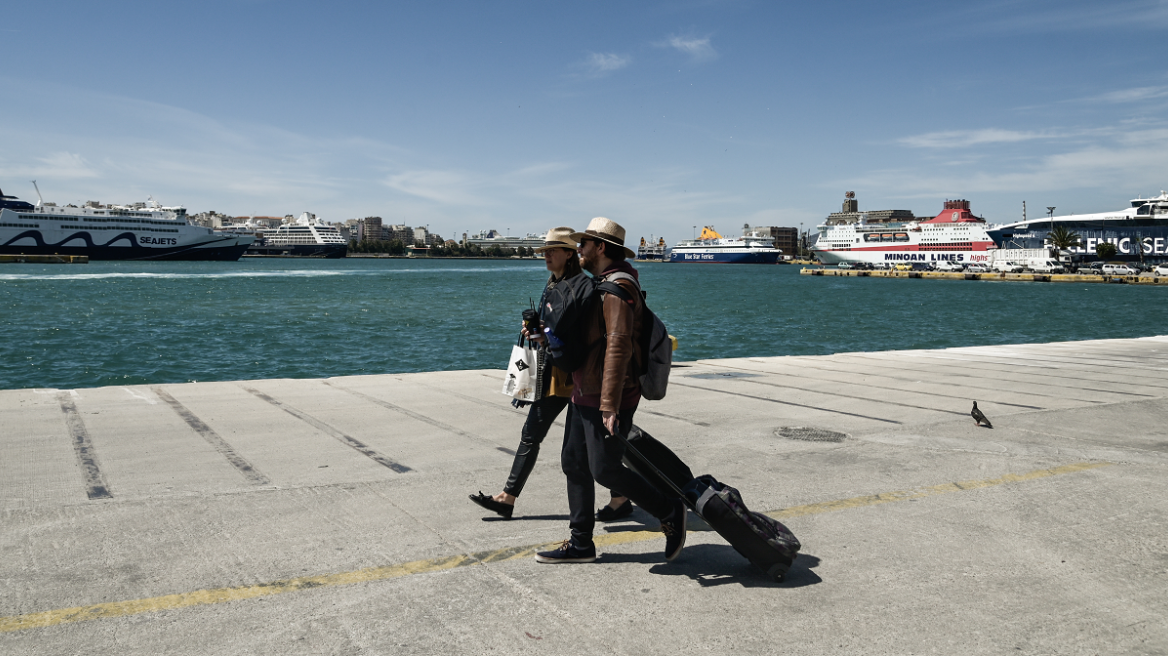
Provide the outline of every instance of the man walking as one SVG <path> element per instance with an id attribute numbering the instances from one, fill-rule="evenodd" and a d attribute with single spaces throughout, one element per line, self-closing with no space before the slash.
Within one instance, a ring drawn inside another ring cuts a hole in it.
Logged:
<path id="1" fill-rule="evenodd" d="M 640 395 L 637 371 L 644 356 L 639 349 L 643 300 L 637 284 L 638 273 L 626 260 L 636 254 L 624 246 L 625 228 L 605 218 L 594 218 L 583 233 L 572 233 L 571 238 L 579 242 L 581 266 L 599 280 L 606 280 L 621 272 L 634 279 L 614 278 L 630 298 L 626 301 L 615 294 L 603 294 L 583 317 L 582 340 L 587 352 L 584 364 L 572 374 L 574 385 L 561 461 L 567 480 L 571 536 L 555 550 L 537 553 L 536 560 L 542 563 L 586 563 L 597 559 L 593 536 L 594 481 L 610 489 L 616 489 L 660 520 L 666 539 L 665 558 L 670 561 L 677 557 L 685 543 L 687 512 L 682 500 L 666 497 L 642 477 L 621 464 L 626 444 L 613 435 L 628 436 Z"/>

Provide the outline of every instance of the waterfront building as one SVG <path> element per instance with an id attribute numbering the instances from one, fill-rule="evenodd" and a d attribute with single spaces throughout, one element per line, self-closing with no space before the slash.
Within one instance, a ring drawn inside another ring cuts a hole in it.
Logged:
<path id="1" fill-rule="evenodd" d="M 381 217 L 371 216 L 358 220 L 357 227 L 357 241 L 374 240 L 382 239 L 383 228 Z"/>

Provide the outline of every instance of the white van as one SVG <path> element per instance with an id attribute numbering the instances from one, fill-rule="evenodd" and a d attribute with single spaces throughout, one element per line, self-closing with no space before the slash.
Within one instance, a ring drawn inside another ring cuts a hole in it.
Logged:
<path id="1" fill-rule="evenodd" d="M 1057 261 L 1050 259 L 1037 258 L 1029 260 L 1027 267 L 1033 272 L 1038 273 L 1063 273 L 1064 269 Z"/>
<path id="2" fill-rule="evenodd" d="M 1015 263 L 1003 260 L 993 262 L 992 269 L 994 272 L 1005 273 L 1019 273 L 1023 271 L 1023 266 Z"/>

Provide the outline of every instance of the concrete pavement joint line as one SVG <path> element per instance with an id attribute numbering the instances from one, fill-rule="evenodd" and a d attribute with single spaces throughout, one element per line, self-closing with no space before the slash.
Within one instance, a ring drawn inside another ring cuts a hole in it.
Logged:
<path id="1" fill-rule="evenodd" d="M 843 411 L 830 409 L 775 399 L 719 389 L 711 387 L 706 387 L 694 385 L 688 385 L 678 382 L 673 382 L 673 386 L 684 387 L 709 392 L 714 392 L 786 405 L 811 409 L 819 411 L 856 417 L 900 425 L 902 422 Z"/>
<path id="2" fill-rule="evenodd" d="M 378 463 L 398 473 L 405 473 L 413 470 L 409 467 L 392 460 L 360 441 L 307 414 L 293 408 L 253 388 L 244 387 L 245 390 L 263 400 L 283 410 L 293 416 L 328 434 Z"/>
<path id="3" fill-rule="evenodd" d="M 900 392 L 906 391 L 919 394 L 926 394 L 930 396 L 965 400 L 967 398 L 952 395 L 940 394 L 933 391 L 927 392 L 920 392 L 902 387 L 890 387 L 877 385 L 866 384 L 862 386 L 867 389 L 881 389 Z M 757 372 L 790 378 L 801 378 L 796 374 L 792 374 L 765 368 L 736 367 L 731 365 L 722 364 L 714 365 L 705 365 L 752 372 Z M 1006 402 L 994 401 L 995 405 L 1000 405 L 1033 410 L 1046 410 L 1042 407 Z M 802 367 L 832 373 L 841 373 L 836 369 L 828 369 L 806 366 Z M 879 373 L 875 374 L 860 374 L 862 375 L 883 378 L 893 378 L 887 375 Z M 856 385 L 853 382 L 830 380 L 826 382 Z M 894 378 L 898 380 L 914 380 L 907 378 Z M 697 361 L 704 364 L 705 361 Z"/>
<path id="4" fill-rule="evenodd" d="M 192 412 L 159 386 L 153 386 L 152 391 L 165 402 L 197 433 L 201 436 L 250 482 L 256 485 L 270 485 L 270 480 L 255 468 L 244 458 L 226 441 Z"/>
<path id="5" fill-rule="evenodd" d="M 1042 376 L 1044 386 L 1076 392 L 1085 391 L 1110 393 L 1112 390 L 1067 386 L 1050 383 L 1050 378 L 1061 378 L 1070 380 L 1081 381 L 1083 377 L 1075 377 L 1044 374 L 1033 374 L 1021 371 L 1012 371 L 1015 375 Z M 995 368 L 970 368 L 971 371 L 985 372 L 986 376 L 974 376 L 964 375 L 963 380 L 973 379 L 989 381 L 1016 383 L 1024 385 L 1030 385 L 1028 381 L 1009 379 L 995 379 L 993 375 L 999 375 L 1011 367 L 997 367 Z M 935 373 L 935 369 L 929 368 L 925 362 L 926 369 L 921 369 L 909 367 L 905 364 L 895 364 L 888 360 L 877 358 L 862 358 L 868 361 L 883 363 L 878 366 L 884 369 L 888 369 L 926 374 Z M 1104 404 L 1109 402 L 1061 395 L 1032 392 L 1018 392 L 1010 390 L 1014 393 L 1025 394 L 1032 397 L 1043 397 L 1061 399 L 1067 399 L 1084 402 Z M 1002 387 L 981 388 L 976 389 L 987 389 L 997 391 L 1003 391 Z"/>
<path id="6" fill-rule="evenodd" d="M 1041 356 L 1054 363 L 1073 366 L 1064 366 L 1042 367 L 1063 371 L 1079 371 L 1086 375 L 1092 375 L 1102 371 L 1124 370 L 1123 376 L 1131 378 L 1149 378 L 1155 380 L 1161 380 L 1163 375 L 1133 373 L 1137 371 L 1144 371 L 1153 372 L 1166 370 L 1161 367 L 1131 367 L 1106 363 L 1092 366 L 1092 361 L 1085 362 L 1057 360 L 1049 356 Z M 965 361 L 1006 366 L 1020 366 L 1008 361 L 1009 356 L 987 355 L 981 355 L 980 358 L 997 358 L 992 360 L 969 357 L 959 357 L 955 355 L 944 355 L 937 353 L 922 352 L 913 354 L 913 357 L 935 359 Z M 1039 367 L 1039 365 L 1026 364 L 1021 366 Z"/>
<path id="7" fill-rule="evenodd" d="M 638 412 L 661 417 L 701 427 L 708 427 L 711 425 L 708 423 L 667 414 L 643 409 L 638 409 Z"/>
<path id="8" fill-rule="evenodd" d="M 487 439 L 462 430 L 458 428 L 389 402 L 342 386 L 335 385 L 324 379 L 323 384 L 359 397 L 367 401 L 405 415 L 416 420 L 466 438 L 484 443 L 493 448 L 513 455 L 515 453 L 499 446 Z"/>
<path id="9" fill-rule="evenodd" d="M 784 389 L 791 389 L 804 392 L 815 393 L 835 398 L 848 398 L 858 400 L 862 400 L 885 405 L 889 405 L 957 415 L 965 415 L 969 412 L 954 411 L 896 402 L 883 399 L 836 393 L 818 390 L 807 387 L 802 387 L 749 379 L 742 379 L 743 382 Z"/>
<path id="10" fill-rule="evenodd" d="M 141 599 L 54 610 L 0 618 L 0 633 L 4 633 L 103 618 L 112 618 L 186 607 L 214 604 L 311 589 L 400 578 L 406 576 L 444 571 L 460 567 L 529 558 L 546 544 L 507 548 L 337 573 L 302 577 L 246 586 L 205 590 Z M 933 496 L 947 493 L 992 487 L 1009 483 L 1025 482 L 1112 465 L 1108 462 L 1079 462 L 1052 468 L 979 480 L 964 481 L 802 505 L 764 513 L 777 519 L 787 519 Z M 598 548 L 645 541 L 661 537 L 660 531 L 623 531 L 598 536 L 593 539 Z"/>
<path id="11" fill-rule="evenodd" d="M 92 500 L 112 498 L 112 495 L 100 469 L 95 449 L 74 402 L 68 392 L 61 392 L 56 397 L 65 416 L 65 420 L 71 436 L 77 461 L 85 479 L 87 497 Z"/>

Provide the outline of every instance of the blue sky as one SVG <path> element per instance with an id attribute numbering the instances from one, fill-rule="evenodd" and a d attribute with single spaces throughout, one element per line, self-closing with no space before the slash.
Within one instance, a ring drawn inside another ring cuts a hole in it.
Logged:
<path id="1" fill-rule="evenodd" d="M 653 233 L 673 243 L 705 224 L 736 235 L 743 223 L 813 227 L 855 190 L 862 209 L 906 209 L 931 217 L 947 198 L 965 198 L 991 222 L 1018 220 L 1025 199 L 1030 216 L 1116 209 L 1168 186 L 1168 56 L 1164 50 L 1168 2 L 1147 2 L 818 3 L 723 1 L 549 3 L 535 2 L 324 3 L 210 0 L 202 3 L 37 1 L 7 6 L 0 32 L 0 187 L 8 194 L 35 197 L 29 180 L 36 178 L 47 201 L 131 202 L 152 195 L 164 203 L 237 215 L 315 213 L 332 222 L 374 214 L 451 236 L 492 228 L 524 234 L 605 215 L 627 226 L 630 242 Z"/>

